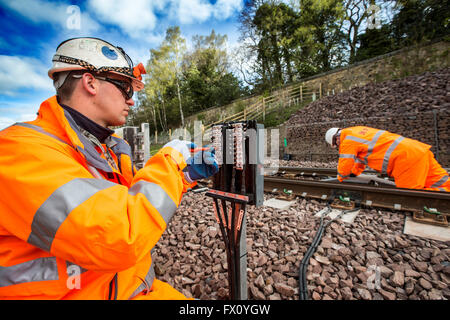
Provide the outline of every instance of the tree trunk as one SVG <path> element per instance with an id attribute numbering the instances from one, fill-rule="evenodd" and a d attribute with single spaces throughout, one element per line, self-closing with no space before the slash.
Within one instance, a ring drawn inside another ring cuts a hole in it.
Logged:
<path id="1" fill-rule="evenodd" d="M 179 102 L 179 106 L 181 121 L 181 122 L 183 129 L 185 125 L 184 122 L 184 116 L 182 108 L 181 100 L 180 89 L 178 77 L 176 79 L 177 89 L 177 93 Z"/>
<path id="2" fill-rule="evenodd" d="M 152 104 L 151 109 L 154 125 L 154 129 L 156 132 L 157 128 L 157 125 L 156 112 L 154 104 Z"/>
<path id="3" fill-rule="evenodd" d="M 167 122 L 166 113 L 164 97 L 162 96 L 161 95 L 162 106 L 162 110 L 164 122 L 164 126 L 163 130 L 166 131 L 167 131 Z"/>

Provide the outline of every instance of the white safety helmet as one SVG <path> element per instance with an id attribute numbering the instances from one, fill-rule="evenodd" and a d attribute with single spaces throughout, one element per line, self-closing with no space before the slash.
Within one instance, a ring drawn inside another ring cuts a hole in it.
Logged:
<path id="1" fill-rule="evenodd" d="M 146 73 L 145 69 L 142 63 L 134 67 L 132 61 L 122 48 L 117 47 L 99 38 L 81 37 L 66 40 L 59 45 L 53 58 L 53 65 L 48 72 L 49 78 L 54 79 L 54 74 L 62 72 L 58 78 L 54 83 L 56 89 L 61 87 L 70 71 L 81 70 L 87 70 L 99 73 L 102 72 L 110 72 L 131 78 L 133 90 L 138 91 L 144 88 L 141 75 Z"/>
<path id="2" fill-rule="evenodd" d="M 333 137 L 337 134 L 340 129 L 341 128 L 331 128 L 326 132 L 325 137 L 326 142 L 332 146 L 333 147 L 337 146 L 335 145 L 333 145 Z"/>

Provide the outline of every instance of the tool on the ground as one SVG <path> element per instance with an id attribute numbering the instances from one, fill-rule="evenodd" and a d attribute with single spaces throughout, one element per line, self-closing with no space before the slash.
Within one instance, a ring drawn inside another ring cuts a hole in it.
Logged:
<path id="1" fill-rule="evenodd" d="M 264 153 L 264 127 L 253 120 L 248 121 L 223 123 L 212 127 L 212 141 L 215 152 L 216 159 L 219 165 L 219 171 L 213 178 L 213 187 L 205 194 L 213 199 L 214 212 L 225 244 L 227 254 L 229 289 L 229 299 L 234 300 L 247 300 L 247 262 L 245 209 L 249 205 L 261 206 L 264 199 L 263 157 Z"/>

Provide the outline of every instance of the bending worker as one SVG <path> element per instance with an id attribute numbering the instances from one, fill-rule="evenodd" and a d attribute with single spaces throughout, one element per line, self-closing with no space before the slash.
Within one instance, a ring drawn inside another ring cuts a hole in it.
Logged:
<path id="1" fill-rule="evenodd" d="M 162 235 L 181 201 L 182 195 L 200 179 L 213 175 L 218 169 L 213 150 L 199 152 L 191 156 L 189 142 L 177 140 L 170 141 L 137 172 L 133 166 L 130 146 L 107 127 L 124 125 L 129 110 L 133 105 L 133 92 L 143 89 L 141 73 L 146 73 L 142 65 L 133 68 L 132 62 L 122 49 L 97 38 L 74 38 L 60 44 L 53 58 L 53 65 L 48 73 L 58 93 L 41 104 L 36 120 L 12 125 L 0 132 L 0 299 L 182 299 L 186 297 L 169 285 L 156 279 L 150 252 Z M 208 161 L 197 161 L 199 156 Z"/>
<path id="2" fill-rule="evenodd" d="M 396 186 L 400 188 L 421 189 L 441 191 L 450 191 L 450 185 L 449 174 L 439 165 L 430 149 L 430 145 L 386 131 L 363 126 L 356 126 L 343 129 L 337 128 L 331 128 L 326 132 L 325 139 L 333 148 L 339 147 L 338 178 L 341 182 L 351 176 L 357 176 L 363 172 L 366 166 L 394 178 Z"/>

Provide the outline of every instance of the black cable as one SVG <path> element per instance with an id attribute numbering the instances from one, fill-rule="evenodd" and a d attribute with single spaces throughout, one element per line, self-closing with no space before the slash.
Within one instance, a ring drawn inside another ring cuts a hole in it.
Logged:
<path id="1" fill-rule="evenodd" d="M 331 210 L 330 204 L 328 204 L 327 211 L 322 214 L 321 219 L 318 230 L 311 244 L 302 260 L 300 264 L 299 271 L 299 300 L 307 300 L 309 299 L 308 295 L 306 274 L 309 260 L 313 254 L 314 254 L 321 242 L 321 239 L 325 230 L 331 222 L 338 219 L 346 214 L 360 209 L 358 206 L 353 209 L 347 210 L 342 211 L 337 217 L 328 221 L 324 226 L 323 221 L 324 218 Z M 359 202 L 356 203 L 359 204 Z"/>
<path id="2" fill-rule="evenodd" d="M 321 217 L 321 218 L 318 230 L 310 246 L 304 256 L 300 264 L 299 273 L 299 300 L 308 300 L 307 282 L 306 277 L 306 273 L 310 257 L 312 256 L 315 251 L 322 236 L 324 228 L 323 222 L 324 216 L 330 212 L 331 208 L 328 206 L 327 210 Z"/>

